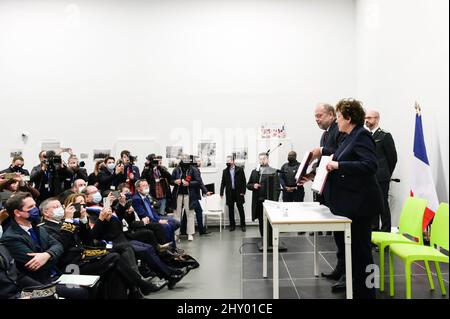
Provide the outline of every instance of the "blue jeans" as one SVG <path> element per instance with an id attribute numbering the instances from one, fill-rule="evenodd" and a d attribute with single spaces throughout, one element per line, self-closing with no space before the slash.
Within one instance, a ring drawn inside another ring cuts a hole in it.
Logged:
<path id="1" fill-rule="evenodd" d="M 162 199 L 159 199 L 158 202 L 159 209 L 158 212 L 160 216 L 166 215 L 166 212 L 165 212 L 167 200 L 166 198 Z"/>

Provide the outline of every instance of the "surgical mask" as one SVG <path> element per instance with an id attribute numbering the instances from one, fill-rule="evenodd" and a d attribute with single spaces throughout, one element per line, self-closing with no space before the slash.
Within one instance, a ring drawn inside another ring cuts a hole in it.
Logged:
<path id="1" fill-rule="evenodd" d="M 150 193 L 150 189 L 148 188 L 143 188 L 142 191 L 142 195 L 146 196 Z"/>
<path id="2" fill-rule="evenodd" d="M 96 193 L 92 195 L 92 197 L 93 203 L 98 204 L 102 201 L 102 197 L 100 193 L 97 191 Z"/>
<path id="3" fill-rule="evenodd" d="M 82 193 L 83 191 L 86 187 L 87 186 L 82 186 L 78 188 L 78 193 Z"/>
<path id="4" fill-rule="evenodd" d="M 296 158 L 294 157 L 289 156 L 288 158 L 288 162 L 290 163 L 294 163 L 296 160 Z"/>
<path id="5" fill-rule="evenodd" d="M 226 163 L 226 165 L 229 169 L 231 167 L 231 163 Z"/>
<path id="6" fill-rule="evenodd" d="M 59 207 L 53 210 L 53 219 L 57 221 L 61 221 L 64 217 L 65 212 L 63 207 Z"/>
<path id="7" fill-rule="evenodd" d="M 111 164 L 107 164 L 107 166 L 108 170 L 112 171 L 113 169 L 114 171 L 115 165 L 114 163 L 109 163 Z"/>
<path id="8" fill-rule="evenodd" d="M 39 222 L 40 218 L 40 212 L 38 207 L 34 207 L 34 208 L 28 211 L 29 217 L 26 219 L 29 221 L 33 223 L 33 222 L 35 223 Z"/>
<path id="9" fill-rule="evenodd" d="M 22 171 L 22 167 L 18 166 L 13 166 L 12 169 L 14 172 L 21 172 Z"/>

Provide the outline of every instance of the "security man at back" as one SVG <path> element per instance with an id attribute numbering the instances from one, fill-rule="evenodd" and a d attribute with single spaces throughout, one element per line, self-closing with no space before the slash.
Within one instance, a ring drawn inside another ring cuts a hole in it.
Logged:
<path id="1" fill-rule="evenodd" d="M 240 223 L 242 232 L 246 232 L 245 215 L 243 204 L 245 203 L 246 183 L 246 179 L 244 170 L 240 167 L 236 166 L 235 163 L 234 157 L 227 157 L 227 168 L 223 170 L 220 192 L 220 195 L 223 199 L 224 191 L 225 190 L 226 197 L 226 202 L 229 211 L 230 231 L 235 231 L 235 225 L 234 208 L 235 202 L 238 209 L 240 217 Z"/>
<path id="2" fill-rule="evenodd" d="M 283 202 L 303 202 L 305 193 L 304 192 L 304 187 L 300 185 L 297 185 L 297 181 L 295 177 L 299 168 L 300 164 L 297 160 L 297 154 L 294 150 L 288 153 L 288 163 L 286 163 L 282 166 L 279 174 L 280 182 L 282 187 L 283 195 Z"/>
<path id="3" fill-rule="evenodd" d="M 397 154 L 395 144 L 392 136 L 389 132 L 385 131 L 379 127 L 380 115 L 378 111 L 371 110 L 366 113 L 365 122 L 366 126 L 372 134 L 376 144 L 376 153 L 378 161 L 378 171 L 377 169 L 376 177 L 382 191 L 384 203 L 384 210 L 381 211 L 379 215 L 375 216 L 372 225 L 372 229 L 376 231 L 380 230 L 384 232 L 391 232 L 391 217 L 388 199 L 390 181 L 397 162 Z M 381 216 L 381 230 L 380 227 L 380 214 Z"/>

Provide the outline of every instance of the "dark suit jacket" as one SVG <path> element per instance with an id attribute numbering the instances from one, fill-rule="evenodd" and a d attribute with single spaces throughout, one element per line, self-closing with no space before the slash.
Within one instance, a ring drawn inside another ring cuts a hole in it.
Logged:
<path id="1" fill-rule="evenodd" d="M 111 189 L 111 186 L 117 187 L 120 183 L 126 182 L 126 175 L 122 173 L 117 175 L 115 174 L 115 170 L 112 174 L 107 168 L 104 168 L 100 170 L 98 177 L 99 186 L 98 187 L 98 188 L 102 194 L 103 192 Z"/>
<path id="2" fill-rule="evenodd" d="M 42 283 L 45 283 L 49 281 L 51 277 L 51 270 L 56 264 L 59 258 L 63 253 L 63 247 L 58 241 L 49 235 L 45 228 L 41 227 L 34 227 L 37 235 L 40 239 L 41 247 L 35 245 L 30 235 L 26 232 L 14 221 L 12 221 L 10 226 L 3 236 L 0 241 L 6 246 L 17 264 L 18 269 L 32 278 Z M 23 266 L 33 258 L 27 255 L 29 253 L 41 253 L 46 252 L 50 254 L 52 258 L 42 267 L 37 271 L 31 272 Z"/>
<path id="3" fill-rule="evenodd" d="M 381 191 L 375 177 L 378 165 L 375 150 L 375 143 L 370 132 L 365 129 L 361 126 L 356 126 L 341 144 L 334 154 L 334 160 L 339 163 L 339 169 L 331 171 L 328 175 L 324 191 L 325 204 L 329 207 L 333 214 L 347 217 L 352 219 L 361 216 L 372 216 L 379 213 L 383 206 Z"/>
<path id="4" fill-rule="evenodd" d="M 145 207 L 144 201 L 139 193 L 136 193 L 132 198 L 133 202 L 132 206 L 138 215 L 141 219 L 147 217 L 149 217 L 150 220 L 155 223 L 158 223 L 161 218 L 160 217 L 156 211 L 152 209 L 153 217 L 149 215 Z M 151 208 L 152 204 L 148 197 L 147 196 L 145 199 L 150 206 Z"/>
<path id="5" fill-rule="evenodd" d="M 376 153 L 378 160 L 378 168 L 376 176 L 379 182 L 389 182 L 396 165 L 397 161 L 397 154 L 395 144 L 391 134 L 379 128 L 372 134 L 376 144 Z"/>
<path id="6" fill-rule="evenodd" d="M 244 170 L 241 167 L 235 166 L 235 189 L 237 194 L 238 194 L 237 198 L 237 202 L 241 204 L 245 203 L 245 196 L 240 196 L 241 193 L 245 195 L 246 191 L 246 179 Z M 232 184 L 230 169 L 226 167 L 223 171 L 221 183 L 220 194 L 222 197 L 224 194 L 225 189 L 226 201 L 227 205 L 233 205 Z"/>
<path id="7" fill-rule="evenodd" d="M 323 139 L 323 135 L 320 142 L 320 146 L 323 147 L 322 151 L 322 155 L 323 155 L 327 156 L 335 153 L 335 152 L 338 148 L 340 143 L 345 139 L 346 135 L 345 133 L 341 132 L 339 132 L 338 126 L 336 121 L 334 122 L 333 122 L 328 131 L 328 136 L 325 142 Z"/>

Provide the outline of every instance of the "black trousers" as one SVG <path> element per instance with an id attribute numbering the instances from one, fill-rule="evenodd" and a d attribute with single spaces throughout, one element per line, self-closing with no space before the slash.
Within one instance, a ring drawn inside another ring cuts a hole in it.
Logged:
<path id="1" fill-rule="evenodd" d="M 236 204 L 237 207 L 239 212 L 240 220 L 240 224 L 241 226 L 245 226 L 245 214 L 243 205 L 241 200 L 237 200 L 242 196 L 235 190 L 233 190 L 232 195 L 232 201 L 231 205 L 228 205 L 230 226 L 236 227 L 235 226 L 234 205 Z"/>
<path id="2" fill-rule="evenodd" d="M 283 202 L 303 202 L 304 200 L 304 196 L 305 194 L 303 189 L 299 190 L 298 189 L 292 192 L 283 191 Z"/>
<path id="3" fill-rule="evenodd" d="M 345 239 L 344 232 L 340 231 L 336 231 L 334 232 L 333 233 L 334 238 L 337 248 L 337 254 L 336 252 L 337 260 L 337 264 L 334 270 L 342 275 L 346 274 L 345 273 Z M 353 242 L 353 236 L 352 238 L 352 244 Z"/>
<path id="4" fill-rule="evenodd" d="M 263 237 L 263 229 L 264 225 L 263 218 L 263 201 L 258 200 L 257 203 L 256 208 L 257 216 L 259 224 L 259 228 L 261 237 Z M 268 230 L 267 228 L 268 242 L 268 246 L 272 246 L 272 227 L 270 223 L 268 222 L 267 221 Z"/>
<path id="5" fill-rule="evenodd" d="M 391 217 L 389 203 L 388 201 L 390 182 L 388 181 L 384 182 L 379 182 L 380 188 L 382 192 L 383 200 L 383 207 L 384 209 L 379 213 L 381 214 L 377 215 L 373 218 L 372 225 L 372 230 L 374 231 L 391 232 Z M 381 218 L 381 229 L 380 226 L 380 216 Z"/>
<path id="6" fill-rule="evenodd" d="M 352 267 L 353 283 L 354 299 L 372 299 L 376 297 L 375 288 L 371 288 L 367 287 L 366 279 L 370 273 L 366 273 L 367 266 L 375 264 L 374 263 L 371 246 L 371 222 L 374 218 L 363 216 L 352 219 L 351 229 L 352 235 Z"/>

